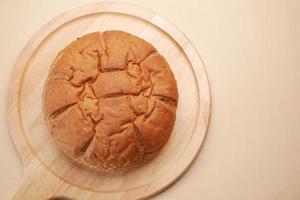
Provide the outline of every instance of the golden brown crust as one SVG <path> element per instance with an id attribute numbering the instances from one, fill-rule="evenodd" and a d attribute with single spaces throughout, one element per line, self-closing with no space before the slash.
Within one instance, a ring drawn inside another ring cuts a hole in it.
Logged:
<path id="1" fill-rule="evenodd" d="M 110 171 L 117 172 L 137 166 L 155 157 L 166 143 L 173 129 L 176 116 L 176 110 L 178 98 L 178 92 L 174 76 L 167 62 L 156 50 L 152 45 L 137 37 L 121 31 L 108 31 L 103 34 L 99 32 L 88 34 L 71 43 L 62 51 L 58 55 L 51 67 L 44 91 L 44 113 L 48 126 L 55 141 L 60 149 L 71 158 L 83 164 L 105 172 Z"/>

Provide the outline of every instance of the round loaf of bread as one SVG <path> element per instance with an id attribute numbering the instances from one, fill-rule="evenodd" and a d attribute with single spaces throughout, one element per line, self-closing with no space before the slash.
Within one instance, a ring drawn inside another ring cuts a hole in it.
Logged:
<path id="1" fill-rule="evenodd" d="M 87 34 L 66 46 L 56 57 L 51 67 L 45 86 L 43 98 L 44 114 L 50 132 L 59 148 L 70 158 L 84 165 L 95 168 L 104 172 L 116 172 L 135 167 L 155 157 L 166 143 L 173 129 L 175 120 L 178 95 L 176 80 L 167 62 L 152 45 L 142 39 L 122 31 L 107 31 L 103 33 L 98 32 Z"/>

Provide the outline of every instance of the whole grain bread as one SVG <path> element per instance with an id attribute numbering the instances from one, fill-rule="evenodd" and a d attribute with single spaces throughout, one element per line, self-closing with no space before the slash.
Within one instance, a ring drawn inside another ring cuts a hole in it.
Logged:
<path id="1" fill-rule="evenodd" d="M 55 59 L 51 67 L 45 86 L 43 99 L 44 113 L 49 130 L 59 148 L 72 159 L 84 165 L 95 168 L 104 172 L 116 172 L 135 167 L 155 157 L 166 143 L 173 129 L 176 115 L 176 110 L 178 99 L 178 93 L 175 78 L 167 62 L 152 45 L 142 39 L 122 31 L 107 31 L 103 33 L 97 32 L 88 34 L 74 41 L 62 50 Z"/>

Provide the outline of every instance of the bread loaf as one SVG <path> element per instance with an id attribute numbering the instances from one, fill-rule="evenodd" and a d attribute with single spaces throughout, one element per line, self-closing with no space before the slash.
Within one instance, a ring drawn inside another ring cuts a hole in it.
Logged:
<path id="1" fill-rule="evenodd" d="M 44 114 L 50 132 L 59 149 L 72 159 L 84 165 L 95 168 L 104 172 L 116 172 L 135 167 L 155 157 L 166 143 L 173 129 L 176 115 L 176 110 L 178 99 L 178 93 L 175 78 L 167 62 L 152 45 L 142 39 L 122 31 L 107 31 L 103 33 L 98 32 L 87 34 L 68 45 L 57 55 L 50 69 L 45 85 L 43 98 Z"/>

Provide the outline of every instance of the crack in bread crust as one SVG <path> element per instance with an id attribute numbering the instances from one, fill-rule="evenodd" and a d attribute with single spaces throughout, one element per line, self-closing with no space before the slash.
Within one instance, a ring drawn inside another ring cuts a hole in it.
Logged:
<path id="1" fill-rule="evenodd" d="M 159 100 L 171 105 L 176 106 L 177 106 L 177 100 L 170 97 L 164 95 L 152 94 L 153 97 L 157 97 L 158 99 Z"/>
<path id="2" fill-rule="evenodd" d="M 177 86 L 174 76 L 167 63 L 152 45 L 141 39 L 127 33 L 119 31 L 109 31 L 102 33 L 98 32 L 86 35 L 73 42 L 60 52 L 51 67 L 45 89 L 44 102 L 44 108 L 51 107 L 52 102 L 47 100 L 52 98 L 47 85 L 49 81 L 58 81 L 63 80 L 69 82 L 73 88 L 83 88 L 80 92 L 75 94 L 71 91 L 67 90 L 56 98 L 62 106 L 49 114 L 44 113 L 51 132 L 55 133 L 60 131 L 52 127 L 62 127 L 60 119 L 56 119 L 57 116 L 65 117 L 64 113 L 68 111 L 76 113 L 74 105 L 79 113 L 71 116 L 73 125 L 78 127 L 73 135 L 81 135 L 82 142 L 74 143 L 64 140 L 65 136 L 58 134 L 54 134 L 61 143 L 79 149 L 79 154 L 66 154 L 72 158 L 83 164 L 97 169 L 101 171 L 120 171 L 138 166 L 149 159 L 144 156 L 153 155 L 161 149 L 166 142 L 173 128 L 178 98 Z M 68 98 L 78 98 L 75 103 L 64 104 Z M 88 137 L 81 134 L 81 130 L 89 131 Z M 155 146 L 155 140 L 160 140 L 160 146 Z M 152 134 L 159 134 L 158 137 Z M 52 126 L 55 122 L 57 126 Z M 66 150 L 62 147 L 62 151 Z"/>
<path id="3" fill-rule="evenodd" d="M 51 114 L 50 117 L 52 119 L 56 118 L 58 115 L 62 114 L 72 107 L 73 106 L 74 106 L 79 102 L 75 102 L 75 103 L 68 104 L 58 109 Z"/>

